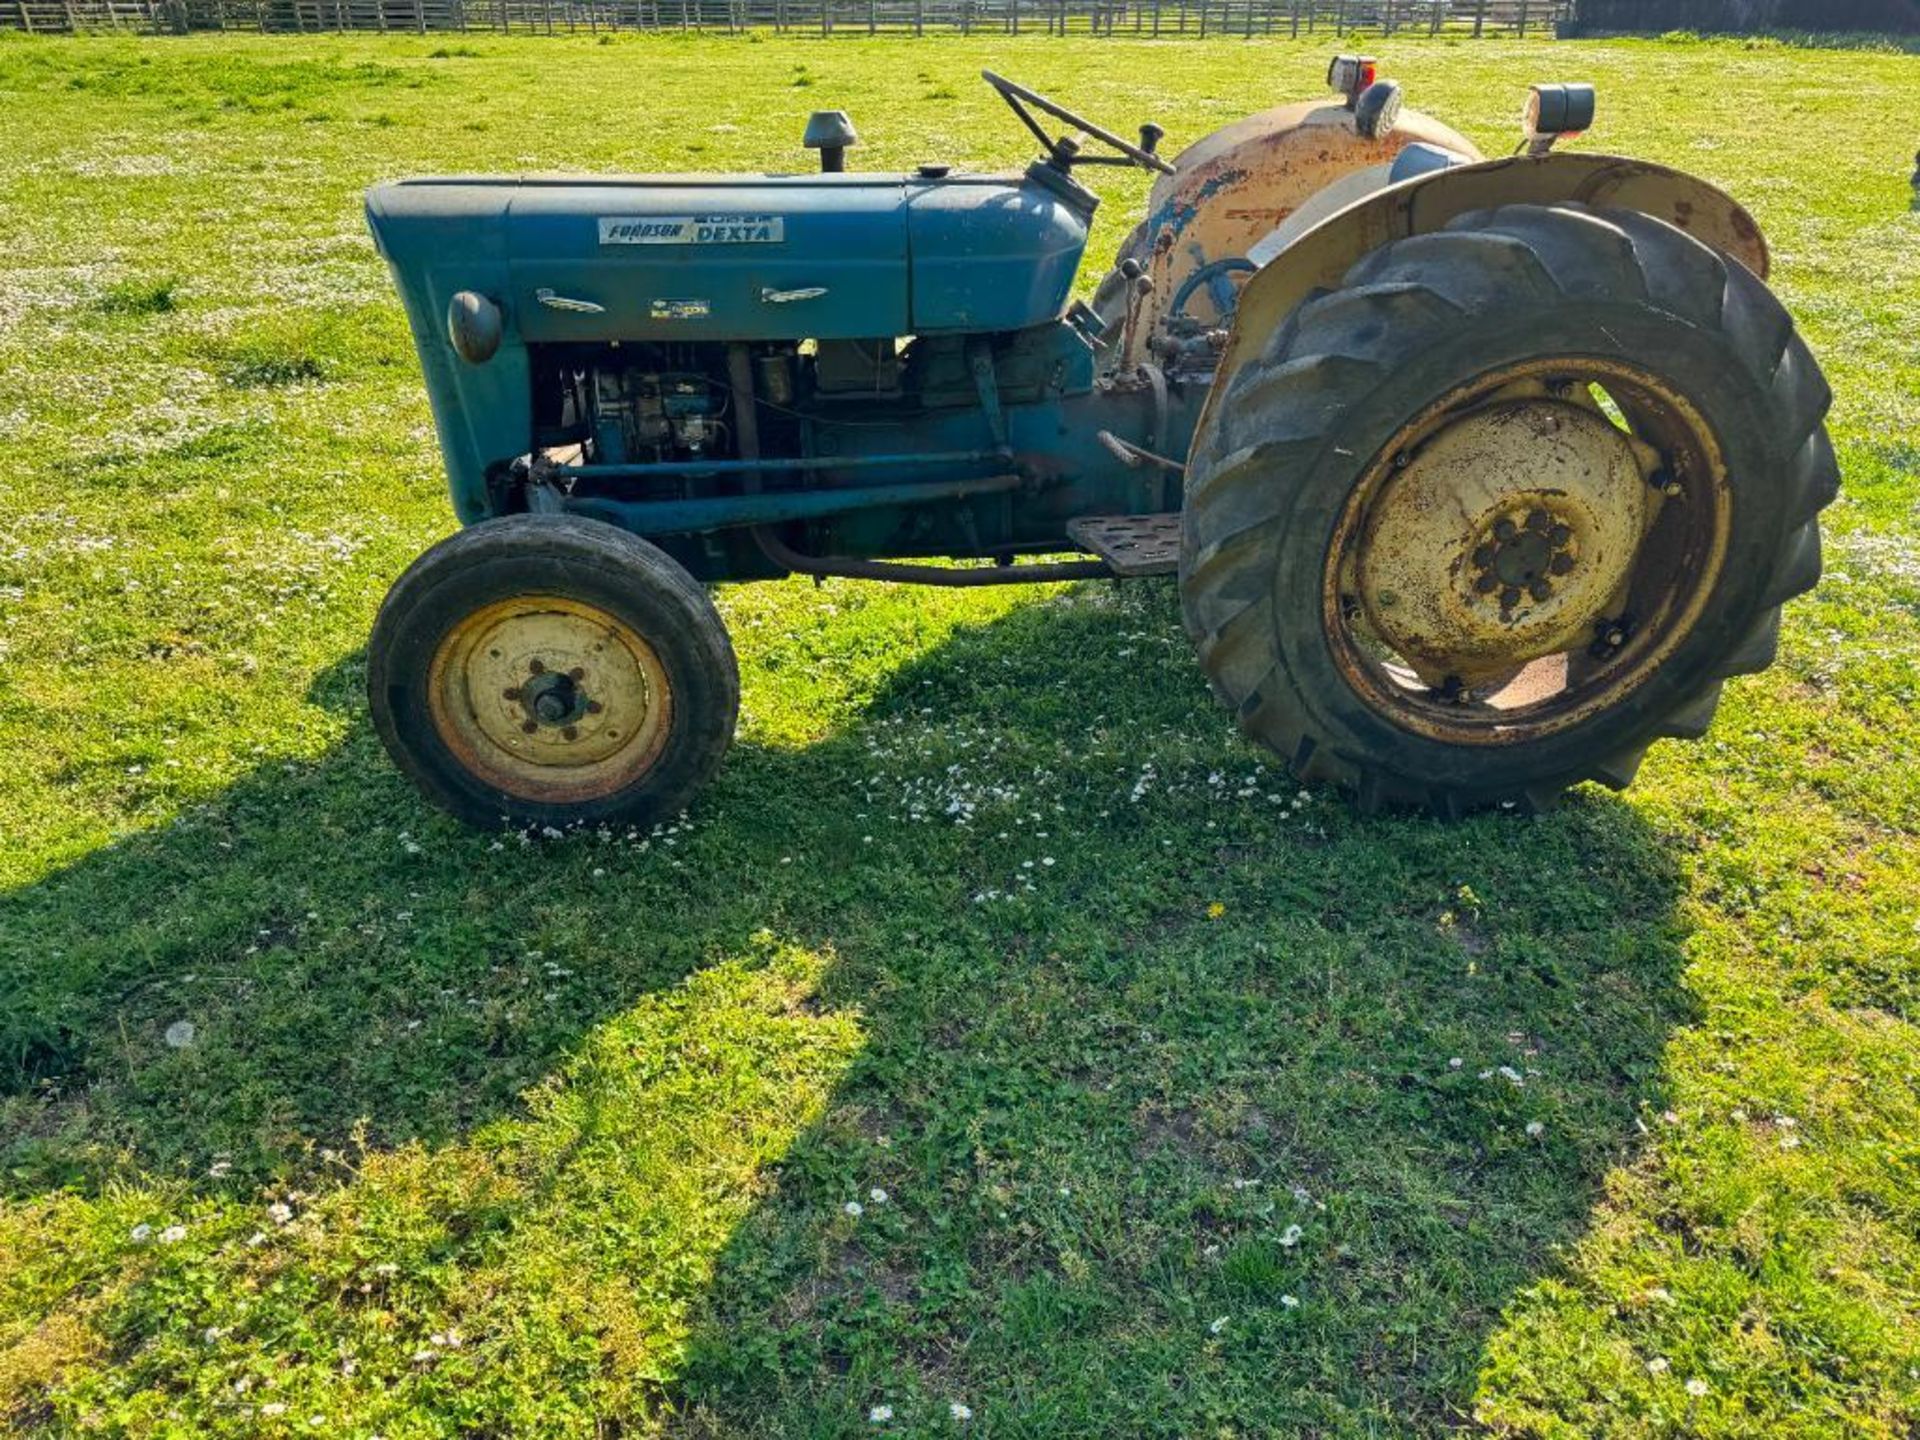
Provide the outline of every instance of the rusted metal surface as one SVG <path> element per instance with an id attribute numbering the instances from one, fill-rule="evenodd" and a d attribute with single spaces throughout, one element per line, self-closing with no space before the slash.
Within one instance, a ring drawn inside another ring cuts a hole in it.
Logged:
<path id="1" fill-rule="evenodd" d="M 1387 477 L 1364 520 L 1356 560 L 1357 593 L 1374 627 L 1428 684 L 1438 686 L 1451 675 L 1470 686 L 1587 639 L 1631 568 L 1643 526 L 1649 487 L 1623 432 L 1595 410 L 1546 396 L 1497 402 L 1441 427 Z"/>
<path id="2" fill-rule="evenodd" d="M 559 596 L 525 596 L 494 603 L 471 613 L 454 626 L 434 653 L 426 685 L 434 730 L 463 768 L 516 799 L 545 804 L 581 803 L 615 794 L 636 782 L 657 760 L 670 730 L 672 693 L 664 667 L 653 647 L 637 632 L 601 608 Z"/>
<path id="3" fill-rule="evenodd" d="M 1614 705 L 1650 677 L 1693 627 L 1724 563 L 1732 499 L 1718 441 L 1694 407 L 1652 372 L 1607 359 L 1549 356 L 1478 378 L 1445 395 L 1409 420 L 1360 476 L 1337 524 L 1322 583 L 1323 621 L 1340 671 L 1380 712 L 1411 731 L 1459 743 L 1509 743 L 1555 732 Z"/>
<path id="4" fill-rule="evenodd" d="M 1142 260 L 1155 284 L 1143 318 L 1148 331 L 1182 283 L 1203 265 L 1245 253 L 1322 188 L 1351 173 L 1391 162 L 1409 143 L 1424 142 L 1478 159 L 1480 153 L 1456 131 L 1416 111 L 1403 110 L 1391 132 L 1375 140 L 1357 134 L 1353 113 L 1337 102 L 1305 102 L 1274 108 L 1222 128 L 1189 146 L 1174 161 L 1174 174 L 1158 178 L 1150 194 L 1146 222 L 1128 252 Z M 1188 303 L 1188 312 L 1203 322 L 1218 314 L 1204 288 Z"/>
<path id="5" fill-rule="evenodd" d="M 1507 204 L 1549 204 L 1568 201 L 1636 210 L 1677 226 L 1765 279 L 1768 267 L 1767 249 L 1756 222 L 1734 199 L 1702 179 L 1643 159 L 1558 151 L 1544 156 L 1515 156 L 1426 174 L 1376 193 L 1344 209 L 1315 227 L 1246 282 L 1239 295 L 1232 331 L 1208 405 L 1209 410 L 1250 355 L 1257 354 L 1292 309 L 1316 288 L 1335 288 L 1348 269 L 1364 255 L 1397 239 L 1438 230 L 1465 212 Z M 1204 412 L 1198 434 L 1208 426 Z"/>

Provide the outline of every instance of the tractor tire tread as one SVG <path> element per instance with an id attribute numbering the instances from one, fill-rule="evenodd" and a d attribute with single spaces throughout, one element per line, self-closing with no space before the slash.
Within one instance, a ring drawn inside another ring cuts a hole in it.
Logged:
<path id="1" fill-rule="evenodd" d="M 1777 651 L 1781 602 L 1812 587 L 1821 572 L 1817 513 L 1837 495 L 1839 476 L 1823 421 L 1832 392 L 1782 305 L 1757 277 L 1676 227 L 1638 212 L 1573 205 L 1506 205 L 1461 216 L 1446 228 L 1384 245 L 1350 267 L 1340 288 L 1312 294 L 1293 309 L 1259 357 L 1231 381 L 1212 434 L 1198 437 L 1188 474 L 1181 572 L 1182 614 L 1213 687 L 1246 733 L 1280 755 L 1303 781 L 1344 786 L 1362 811 L 1411 804 L 1445 815 L 1496 804 L 1540 812 L 1553 808 L 1566 788 L 1588 778 L 1618 789 L 1631 782 L 1654 738 L 1698 739 L 1710 725 L 1725 678 L 1766 668 Z M 1380 382 L 1397 354 L 1444 339 L 1450 326 L 1501 307 L 1622 297 L 1724 337 L 1771 401 L 1768 414 L 1770 452 L 1793 457 L 1781 477 L 1793 523 L 1771 563 L 1764 599 L 1743 633 L 1696 686 L 1631 743 L 1602 754 L 1572 774 L 1527 777 L 1496 793 L 1428 783 L 1337 751 L 1297 696 L 1276 649 L 1271 567 L 1287 501 L 1286 486 L 1272 483 L 1274 461 L 1285 460 L 1297 471 L 1335 446 L 1341 416 Z"/>
<path id="2" fill-rule="evenodd" d="M 739 707 L 739 667 L 723 621 L 707 591 L 678 562 L 645 540 L 601 521 L 575 516 L 517 514 L 480 522 L 451 535 L 416 558 L 393 584 L 379 610 L 368 645 L 367 685 L 376 731 L 401 770 L 431 799 L 467 822 L 484 828 L 571 823 L 573 819 L 648 824 L 677 815 L 716 768 L 732 740 Z M 669 614 L 668 632 L 651 638 L 667 664 L 695 683 L 686 698 L 706 701 L 676 706 L 676 732 L 660 765 L 623 793 L 574 817 L 535 801 L 522 806 L 498 796 L 487 797 L 440 745 L 423 736 L 422 721 L 395 701 L 423 660 L 417 621 L 448 592 L 485 594 L 489 580 L 545 571 L 556 588 L 598 580 L 609 594 L 645 597 Z"/>

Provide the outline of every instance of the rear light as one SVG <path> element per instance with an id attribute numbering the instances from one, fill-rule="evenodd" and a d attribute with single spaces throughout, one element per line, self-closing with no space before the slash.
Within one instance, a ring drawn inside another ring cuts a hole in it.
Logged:
<path id="1" fill-rule="evenodd" d="M 1377 61 L 1374 57 L 1356 56 L 1336 56 L 1328 67 L 1327 82 L 1330 88 L 1344 95 L 1348 108 L 1352 108 L 1359 94 L 1375 82 L 1377 75 Z"/>

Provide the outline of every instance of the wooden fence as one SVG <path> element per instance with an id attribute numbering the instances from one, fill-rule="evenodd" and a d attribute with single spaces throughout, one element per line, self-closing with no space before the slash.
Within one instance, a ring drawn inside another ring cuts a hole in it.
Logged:
<path id="1" fill-rule="evenodd" d="M 741 31 L 751 29 L 822 35 L 967 33 L 1123 36 L 1235 36 L 1325 34 L 1551 34 L 1570 9 L 1569 0 L 0 0 L 0 28 L 34 32 L 121 31 L 156 33 L 227 30 L 281 33 L 485 31 L 546 34 L 627 30 Z"/>

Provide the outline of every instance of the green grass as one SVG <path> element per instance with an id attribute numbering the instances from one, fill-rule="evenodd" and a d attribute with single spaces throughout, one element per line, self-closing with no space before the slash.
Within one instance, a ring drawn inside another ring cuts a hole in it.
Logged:
<path id="1" fill-rule="evenodd" d="M 1597 80 L 1603 119 L 1589 141 L 1698 170 L 1747 202 L 1773 240 L 1776 279 L 1832 377 L 1846 496 L 1831 513 L 1828 584 L 1790 608 L 1781 664 L 1733 687 L 1706 743 L 1658 747 L 1629 796 L 1586 793 L 1548 820 L 1356 820 L 1240 743 L 1207 697 L 1164 584 L 987 596 L 799 582 L 723 593 L 745 674 L 742 739 L 714 789 L 672 830 L 531 843 L 466 833 L 427 808 L 384 762 L 359 700 L 364 638 L 386 583 L 452 523 L 408 336 L 357 210 L 369 181 L 424 171 L 798 167 L 804 112 L 844 104 L 863 131 L 862 167 L 1020 162 L 1029 142 L 972 73 L 988 62 L 1122 127 L 1153 116 L 1178 144 L 1254 108 L 1317 91 L 1326 45 L 477 38 L 0 40 L 0 887 L 0 1423 L 23 1435 L 1428 1436 L 1464 1426 L 1542 1435 L 1908 1436 L 1920 1422 L 1920 582 L 1914 509 L 1920 466 L 1920 221 L 1907 211 L 1913 59 L 1761 44 L 1391 45 L 1412 97 L 1492 150 L 1509 146 L 1523 82 L 1553 75 Z M 1145 177 L 1107 173 L 1088 284 L 1137 211 Z"/>

